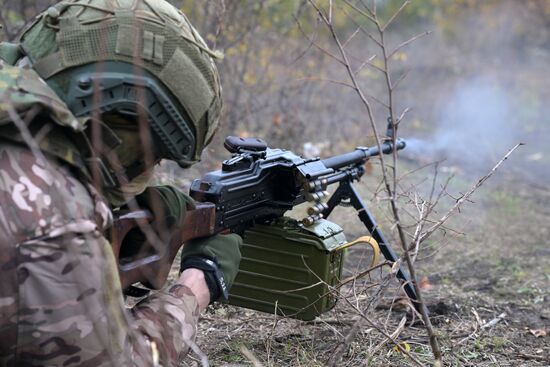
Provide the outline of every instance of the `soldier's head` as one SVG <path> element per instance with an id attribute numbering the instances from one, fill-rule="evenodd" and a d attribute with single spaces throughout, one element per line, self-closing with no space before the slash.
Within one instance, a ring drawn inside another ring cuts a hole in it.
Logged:
<path id="1" fill-rule="evenodd" d="M 210 142 L 217 127 L 222 104 L 219 78 L 213 59 L 214 55 L 182 12 L 163 0 L 72 0 L 61 2 L 47 10 L 21 37 L 21 45 L 32 66 L 66 103 L 76 117 L 97 117 L 106 122 L 125 143 L 131 144 L 132 134 L 125 135 L 124 131 L 137 131 L 145 125 L 152 136 L 150 141 L 156 160 L 164 158 L 175 161 L 182 166 L 187 166 L 199 160 L 203 148 Z M 122 155 L 122 160 L 130 166 L 133 158 Z M 142 131 L 136 145 L 145 144 Z"/>

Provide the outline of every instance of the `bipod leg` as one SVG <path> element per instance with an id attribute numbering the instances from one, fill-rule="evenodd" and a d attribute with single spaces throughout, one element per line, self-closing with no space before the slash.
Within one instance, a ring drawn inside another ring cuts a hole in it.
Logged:
<path id="1" fill-rule="evenodd" d="M 327 218 L 331 213 L 335 207 L 341 203 L 341 201 L 349 198 L 349 195 L 347 191 L 341 182 L 337 189 L 329 199 L 327 202 L 327 209 L 323 211 L 323 218 Z"/>
<path id="2" fill-rule="evenodd" d="M 398 257 L 385 237 L 379 228 L 372 214 L 364 203 L 360 196 L 350 181 L 343 181 L 331 197 L 327 203 L 328 209 L 323 212 L 324 218 L 328 217 L 336 205 L 345 199 L 350 199 L 351 204 L 357 212 L 359 218 L 371 235 L 378 243 L 381 251 L 387 260 L 394 263 L 398 260 Z M 397 276 L 403 283 L 404 290 L 409 298 L 413 303 L 416 310 L 420 312 L 420 306 L 417 302 L 417 296 L 411 278 L 401 265 L 398 271 Z"/>

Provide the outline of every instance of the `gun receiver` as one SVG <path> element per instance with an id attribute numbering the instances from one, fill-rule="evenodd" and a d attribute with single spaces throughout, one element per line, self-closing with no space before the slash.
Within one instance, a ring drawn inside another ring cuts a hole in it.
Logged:
<path id="1" fill-rule="evenodd" d="M 308 212 L 309 216 L 302 221 L 307 227 L 318 219 L 328 217 L 336 206 L 347 200 L 357 210 L 359 218 L 380 246 L 380 250 L 388 261 L 396 262 L 398 258 L 376 223 L 371 213 L 361 199 L 353 185 L 364 173 L 364 163 L 369 159 L 382 153 L 387 154 L 405 147 L 405 141 L 398 139 L 394 144 L 390 141 L 383 142 L 380 147 L 359 147 L 351 152 L 324 159 L 305 159 L 288 150 L 270 149 L 261 139 L 246 139 L 228 136 L 224 145 L 234 156 L 223 162 L 221 170 L 211 172 L 193 182 L 189 193 L 199 204 L 195 210 L 189 210 L 179 232 L 174 237 L 163 254 L 158 253 L 147 261 L 141 260 L 135 268 L 130 261 L 119 259 L 121 280 L 124 289 L 136 281 L 147 282 L 152 288 L 159 288 L 164 284 L 170 267 L 178 250 L 186 240 L 222 232 L 227 230 L 241 234 L 256 223 L 268 223 L 284 215 L 288 210 L 307 201 L 314 202 Z M 121 224 L 120 219 L 113 235 L 113 248 L 118 259 L 122 241 L 130 224 Z M 417 299 L 410 277 L 404 269 L 400 268 L 397 276 L 403 281 L 406 293 L 413 302 Z M 328 197 L 327 186 L 337 183 L 338 187 L 326 203 L 322 200 Z"/>
<path id="2" fill-rule="evenodd" d="M 225 161 L 221 170 L 212 172 L 193 182 L 190 189 L 191 196 L 197 201 L 214 203 L 216 207 L 216 232 L 228 229 L 238 233 L 255 222 L 268 222 L 283 215 L 288 210 L 324 192 L 330 184 L 358 180 L 364 173 L 363 164 L 371 157 L 380 154 L 377 147 L 372 148 L 360 147 L 352 152 L 322 160 L 318 158 L 306 160 L 290 151 L 278 149 L 247 150 L 248 142 L 245 138 L 242 145 L 234 148 L 241 153 L 235 153 L 231 159 Z M 393 151 L 392 142 L 384 142 L 381 150 L 387 154 Z M 402 139 L 396 143 L 398 149 L 403 149 L 406 145 Z M 228 140 L 235 139 L 229 136 Z"/>

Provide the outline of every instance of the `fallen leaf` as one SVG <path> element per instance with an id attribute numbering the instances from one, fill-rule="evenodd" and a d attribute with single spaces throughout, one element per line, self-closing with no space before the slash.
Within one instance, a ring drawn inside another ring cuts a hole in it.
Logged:
<path id="1" fill-rule="evenodd" d="M 409 298 L 405 296 L 404 296 L 396 298 L 391 306 L 392 307 L 394 311 L 404 312 L 408 312 L 408 311 L 412 306 L 411 307 L 411 302 Z"/>
<path id="2" fill-rule="evenodd" d="M 373 165 L 371 161 L 372 160 L 367 160 L 364 165 L 365 171 L 365 172 L 367 175 L 371 175 L 373 172 Z"/>
<path id="3" fill-rule="evenodd" d="M 408 353 L 411 351 L 411 348 L 409 344 L 405 342 L 400 342 L 398 343 L 401 348 L 403 348 L 401 349 L 396 345 L 393 348 L 393 350 L 399 353 L 401 353 L 401 350 L 403 349 L 404 350 Z"/>
<path id="4" fill-rule="evenodd" d="M 427 276 L 425 276 L 421 278 L 420 283 L 420 289 L 425 290 L 429 290 L 433 288 L 433 284 L 432 286 Z"/>
<path id="5" fill-rule="evenodd" d="M 272 118 L 272 124 L 278 127 L 280 127 L 282 124 L 283 118 L 281 114 L 281 113 L 278 112 L 274 114 Z"/>
<path id="6" fill-rule="evenodd" d="M 538 338 L 539 337 L 545 337 L 547 334 L 545 330 L 543 329 L 529 329 L 529 332 L 533 335 Z"/>

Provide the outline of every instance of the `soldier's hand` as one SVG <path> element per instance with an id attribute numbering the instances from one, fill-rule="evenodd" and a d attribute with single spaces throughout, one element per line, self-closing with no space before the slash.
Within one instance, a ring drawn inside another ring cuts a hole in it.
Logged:
<path id="1" fill-rule="evenodd" d="M 240 248 L 242 241 L 239 235 L 233 234 L 221 235 L 191 240 L 183 246 L 180 272 L 190 268 L 200 269 L 204 271 L 205 277 L 210 293 L 210 301 L 211 303 L 217 300 L 221 297 L 227 298 L 229 290 L 237 274 L 241 257 Z"/>

